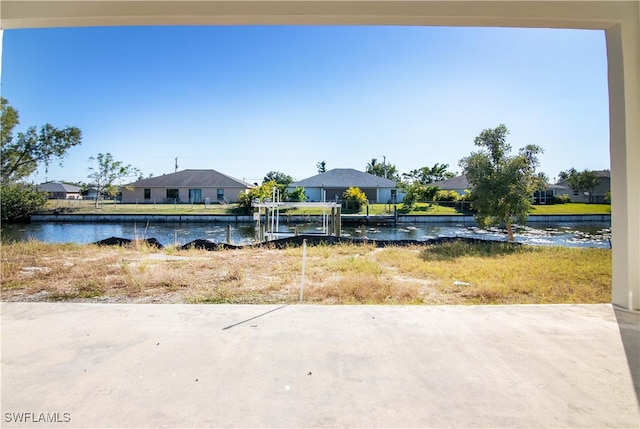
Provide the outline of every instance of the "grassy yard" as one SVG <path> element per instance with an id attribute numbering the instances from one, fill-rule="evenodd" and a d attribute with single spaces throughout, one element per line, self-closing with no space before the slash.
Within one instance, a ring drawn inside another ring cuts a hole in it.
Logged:
<path id="1" fill-rule="evenodd" d="M 583 214 L 611 214 L 611 206 L 607 204 L 598 204 L 576 203 L 569 203 L 567 204 L 543 205 L 538 205 L 534 206 L 530 214 L 534 215 L 539 214 L 543 215 L 556 214 L 564 214 L 568 215 Z"/>
<path id="2" fill-rule="evenodd" d="M 593 214 L 611 214 L 611 206 L 607 204 L 567 203 L 569 204 L 543 205 L 539 205 L 533 206 L 530 215 L 542 215 L 563 214 L 570 215 Z M 411 215 L 457 215 L 462 214 L 451 207 L 442 206 L 435 203 L 432 205 L 425 203 L 418 203 L 406 214 Z M 379 204 L 371 204 L 369 210 L 370 214 L 384 214 L 389 213 L 389 205 Z M 391 214 L 394 208 L 391 206 Z M 399 203 L 398 210 L 401 206 Z"/>
<path id="3" fill-rule="evenodd" d="M 436 203 L 432 204 L 426 203 L 416 203 L 412 209 L 406 212 L 402 210 L 402 204 L 397 204 L 397 209 L 400 214 L 405 215 L 460 215 L 461 213 L 457 212 L 454 207 L 447 207 Z M 374 215 L 389 215 L 394 213 L 393 205 L 385 204 L 369 204 L 369 214 Z M 366 214 L 366 208 L 363 208 L 362 212 Z"/>
<path id="4" fill-rule="evenodd" d="M 207 207 L 202 204 L 129 204 L 115 203 L 112 201 L 106 201 L 97 208 L 95 206 L 95 201 L 81 200 L 48 200 L 45 207 L 45 212 L 57 211 L 60 212 L 82 214 L 195 214 L 206 214 L 210 215 L 231 214 L 239 214 L 239 209 L 237 204 L 228 204 L 224 205 L 216 204 L 212 204 Z"/>
<path id="5" fill-rule="evenodd" d="M 242 211 L 237 204 L 212 204 L 206 207 L 202 204 L 122 204 L 109 201 L 96 208 L 94 202 L 79 200 L 49 200 L 45 208 L 47 212 L 55 211 L 59 212 L 83 214 L 187 214 L 229 215 L 242 214 Z M 611 214 L 611 206 L 606 204 L 569 203 L 571 204 L 546 205 L 534 206 L 530 214 L 534 215 L 563 214 Z M 439 204 L 417 203 L 409 212 L 400 214 L 415 215 L 461 215 L 452 207 L 447 207 Z M 393 215 L 395 206 L 389 204 L 369 204 L 368 210 L 369 215 Z M 281 214 L 302 215 L 322 215 L 322 209 L 312 208 L 293 208 L 281 210 Z M 360 210 L 359 214 L 367 214 L 366 206 Z M 402 204 L 398 204 L 396 209 L 400 210 Z"/>
<path id="6" fill-rule="evenodd" d="M 305 302 L 327 304 L 502 304 L 611 303 L 611 249 L 521 246 L 504 243 L 469 244 L 461 241 L 439 245 L 377 248 L 370 244 L 317 245 L 307 248 L 305 287 Z M 303 250 L 296 246 L 280 250 L 272 248 L 251 248 L 210 252 L 199 250 L 156 249 L 144 246 L 130 248 L 32 242 L 3 244 L 1 259 L 2 301 L 57 301 L 167 303 L 294 303 L 298 302 Z"/>

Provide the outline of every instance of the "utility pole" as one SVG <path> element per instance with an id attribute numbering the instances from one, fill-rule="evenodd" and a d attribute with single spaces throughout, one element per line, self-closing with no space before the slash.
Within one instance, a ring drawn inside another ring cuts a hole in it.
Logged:
<path id="1" fill-rule="evenodd" d="M 387 178 L 386 161 L 386 156 L 383 156 L 383 168 L 384 176 L 385 180 Z"/>

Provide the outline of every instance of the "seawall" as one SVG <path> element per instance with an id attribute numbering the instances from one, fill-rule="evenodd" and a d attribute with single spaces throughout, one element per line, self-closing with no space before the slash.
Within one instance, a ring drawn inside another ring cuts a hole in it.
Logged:
<path id="1" fill-rule="evenodd" d="M 95 223 L 106 222 L 169 223 L 189 222 L 198 223 L 250 223 L 255 221 L 252 215 L 165 215 L 143 214 L 40 214 L 31 216 L 31 222 L 91 222 Z M 455 215 L 441 216 L 435 215 L 419 216 L 398 215 L 396 223 L 409 224 L 416 223 L 475 224 L 473 216 L 463 215 Z M 594 222 L 611 223 L 611 214 L 591 215 L 532 215 L 528 217 L 529 222 L 553 223 L 566 222 Z M 342 215 L 342 223 L 394 223 L 394 216 Z M 319 215 L 280 215 L 280 223 L 320 222 L 323 217 Z"/>

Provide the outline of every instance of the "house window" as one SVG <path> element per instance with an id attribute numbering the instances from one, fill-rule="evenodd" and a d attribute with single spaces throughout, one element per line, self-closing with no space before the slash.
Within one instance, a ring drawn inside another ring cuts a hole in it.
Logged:
<path id="1" fill-rule="evenodd" d="M 166 192 L 166 197 L 168 202 L 178 202 L 179 200 L 179 190 L 177 189 L 167 189 Z"/>
<path id="2" fill-rule="evenodd" d="M 224 189 L 220 188 L 218 188 L 217 191 L 217 200 L 220 201 L 224 201 L 225 197 L 224 196 Z"/>
<path id="3" fill-rule="evenodd" d="M 150 200 L 150 190 L 149 188 L 145 188 L 144 191 L 144 200 Z"/>
<path id="4" fill-rule="evenodd" d="M 579 191 L 577 190 L 573 190 L 573 194 L 574 196 L 578 196 L 579 195 Z"/>
<path id="5" fill-rule="evenodd" d="M 189 189 L 189 201 L 192 203 L 201 203 L 202 201 L 202 196 L 201 198 L 202 193 L 201 189 Z"/>

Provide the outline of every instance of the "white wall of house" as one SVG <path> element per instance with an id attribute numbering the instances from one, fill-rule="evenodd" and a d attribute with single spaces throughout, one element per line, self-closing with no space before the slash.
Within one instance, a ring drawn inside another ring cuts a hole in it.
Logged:
<path id="1" fill-rule="evenodd" d="M 405 194 L 399 191 L 400 190 L 395 190 L 395 201 L 392 200 L 392 189 L 388 188 L 380 188 L 378 192 L 378 203 L 386 203 L 390 201 L 393 203 L 401 203 L 405 195 Z"/>
<path id="2" fill-rule="evenodd" d="M 319 188 L 305 188 L 305 194 L 307 201 L 312 202 L 317 202 L 322 201 L 322 190 Z"/>
<path id="3" fill-rule="evenodd" d="M 391 200 L 392 188 L 379 188 L 374 190 L 367 187 L 367 195 L 372 203 L 386 203 Z M 323 188 L 305 188 L 305 195 L 308 202 L 318 202 L 322 201 Z M 327 201 L 334 201 L 337 193 L 339 201 L 343 199 L 342 191 L 337 191 L 334 189 L 328 189 L 326 196 Z M 405 194 L 399 191 L 396 191 L 396 202 L 400 203 L 404 197 Z"/>

